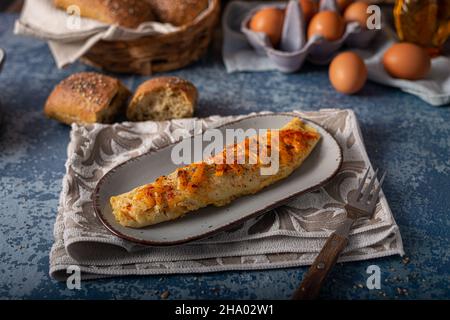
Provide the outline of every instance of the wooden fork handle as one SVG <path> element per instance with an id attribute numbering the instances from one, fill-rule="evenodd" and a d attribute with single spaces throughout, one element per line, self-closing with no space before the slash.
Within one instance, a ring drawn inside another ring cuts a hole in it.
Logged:
<path id="1" fill-rule="evenodd" d="M 332 233 L 317 257 L 304 277 L 302 282 L 293 295 L 292 300 L 312 300 L 317 298 L 325 279 L 332 269 L 341 253 L 347 245 L 349 239 L 335 233 Z"/>

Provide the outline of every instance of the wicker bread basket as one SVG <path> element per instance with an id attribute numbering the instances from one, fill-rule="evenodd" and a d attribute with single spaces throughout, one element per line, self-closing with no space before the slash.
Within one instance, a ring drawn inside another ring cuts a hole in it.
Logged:
<path id="1" fill-rule="evenodd" d="M 202 13 L 202 17 L 191 23 L 183 26 L 177 31 L 172 33 L 160 35 L 146 36 L 135 40 L 127 41 L 100 41 L 85 54 L 81 59 L 86 63 L 109 71 L 121 73 L 134 73 L 148 75 L 157 72 L 163 72 L 181 68 L 199 59 L 206 51 L 213 35 L 213 30 L 218 21 L 220 14 L 220 0 L 210 0 L 210 4 L 206 12 Z"/>

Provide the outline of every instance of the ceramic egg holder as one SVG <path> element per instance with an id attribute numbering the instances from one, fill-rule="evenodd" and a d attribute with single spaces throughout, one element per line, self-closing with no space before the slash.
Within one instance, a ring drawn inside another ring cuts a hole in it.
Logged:
<path id="1" fill-rule="evenodd" d="M 350 47 L 363 48 L 367 47 L 370 42 L 376 34 L 376 30 L 370 30 L 361 28 L 357 22 L 347 23 L 342 37 L 335 41 L 329 41 L 318 35 L 313 36 L 310 40 L 306 40 L 306 25 L 304 16 L 298 0 L 292 0 L 287 4 L 282 4 L 262 5 L 255 8 L 248 13 L 242 21 L 241 26 L 241 30 L 246 36 L 248 41 L 258 53 L 267 55 L 274 63 L 279 71 L 284 72 L 294 72 L 300 69 L 306 58 L 313 63 L 323 65 L 329 63 L 341 46 L 345 43 Z M 280 43 L 278 48 L 273 47 L 268 37 L 265 33 L 257 32 L 253 31 L 248 28 L 250 20 L 256 12 L 267 7 L 275 7 L 286 10 Z M 319 11 L 330 10 L 338 12 L 339 10 L 335 0 L 322 0 L 319 7 Z"/>

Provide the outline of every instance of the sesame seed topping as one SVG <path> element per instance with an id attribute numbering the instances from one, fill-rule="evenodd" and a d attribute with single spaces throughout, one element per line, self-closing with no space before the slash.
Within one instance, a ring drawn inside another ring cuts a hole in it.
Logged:
<path id="1" fill-rule="evenodd" d="M 69 88 L 74 92 L 78 94 L 82 97 L 95 104 L 100 105 L 106 103 L 108 98 L 105 94 L 105 90 L 108 86 L 107 77 L 100 74 L 92 73 L 88 73 L 78 73 L 71 76 L 62 81 L 61 85 Z"/>

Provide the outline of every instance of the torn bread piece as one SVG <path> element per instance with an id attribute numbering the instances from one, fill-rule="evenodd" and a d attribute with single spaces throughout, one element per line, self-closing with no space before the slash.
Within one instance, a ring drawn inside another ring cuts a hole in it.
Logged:
<path id="1" fill-rule="evenodd" d="M 177 77 L 158 77 L 146 81 L 139 86 L 129 104 L 127 111 L 127 118 L 132 121 L 147 121 L 145 120 L 160 121 L 181 118 L 192 117 L 198 98 L 198 92 L 195 86 L 188 81 Z"/>

